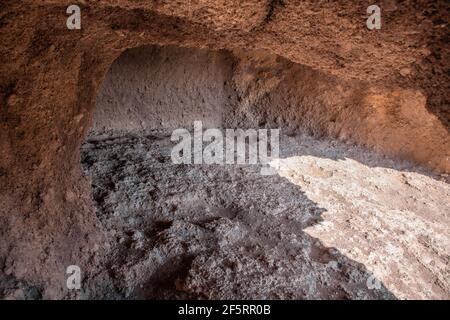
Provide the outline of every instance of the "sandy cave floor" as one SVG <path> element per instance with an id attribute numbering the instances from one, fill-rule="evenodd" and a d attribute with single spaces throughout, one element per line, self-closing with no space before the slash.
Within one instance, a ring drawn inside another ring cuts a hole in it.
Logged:
<path id="1" fill-rule="evenodd" d="M 83 168 L 92 177 L 93 197 L 97 205 L 97 214 L 109 238 L 107 257 L 101 272 L 97 276 L 91 296 L 115 298 L 272 299 L 339 299 L 450 298 L 450 188 L 447 176 L 437 176 L 408 162 L 394 160 L 359 147 L 330 140 L 318 140 L 302 135 L 281 137 L 280 159 L 271 163 L 278 170 L 276 175 L 262 176 L 257 165 L 173 165 L 170 156 L 172 144 L 169 135 L 154 132 L 145 134 L 117 134 L 91 135 L 80 149 Z"/>

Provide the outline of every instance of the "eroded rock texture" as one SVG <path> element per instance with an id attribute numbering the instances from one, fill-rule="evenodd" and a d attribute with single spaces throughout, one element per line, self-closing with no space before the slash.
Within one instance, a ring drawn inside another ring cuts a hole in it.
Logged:
<path id="1" fill-rule="evenodd" d="M 407 161 L 398 161 L 353 145 L 303 135 L 281 136 L 280 164 L 275 175 L 262 176 L 258 165 L 196 165 L 172 164 L 170 155 L 173 145 L 169 133 L 156 132 L 143 134 L 126 133 L 91 135 L 82 147 L 82 165 L 92 178 L 93 196 L 97 206 L 97 214 L 107 234 L 108 248 L 102 270 L 93 279 L 91 296 L 122 298 L 305 299 L 443 299 L 449 296 L 448 264 L 449 220 L 446 214 L 450 187 L 446 182 Z"/>
<path id="2" fill-rule="evenodd" d="M 442 172 L 448 172 L 450 151 L 448 94 L 449 90 L 448 3 L 444 1 L 379 1 L 383 11 L 383 28 L 378 31 L 368 31 L 365 25 L 367 1 L 280 1 L 250 0 L 243 3 L 236 1 L 101 1 L 80 1 L 82 9 L 82 30 L 76 31 L 66 29 L 66 8 L 73 2 L 56 0 L 20 1 L 4 0 L 0 5 L 0 122 L 0 281 L 12 288 L 21 287 L 18 296 L 54 298 L 65 296 L 65 267 L 72 264 L 81 265 L 87 279 L 94 277 L 101 265 L 105 234 L 94 212 L 89 182 L 80 169 L 79 148 L 87 131 L 92 125 L 96 97 L 102 81 L 113 62 L 125 49 L 151 45 L 167 45 L 225 51 L 224 55 L 234 61 L 232 80 L 243 125 L 253 126 L 249 118 L 259 126 L 281 125 L 295 130 L 301 128 L 317 135 L 325 135 L 366 145 L 392 155 L 407 158 Z M 265 112 L 275 104 L 280 112 Z M 208 77 L 218 70 L 203 73 Z M 208 53 L 206 58 L 219 54 Z"/>

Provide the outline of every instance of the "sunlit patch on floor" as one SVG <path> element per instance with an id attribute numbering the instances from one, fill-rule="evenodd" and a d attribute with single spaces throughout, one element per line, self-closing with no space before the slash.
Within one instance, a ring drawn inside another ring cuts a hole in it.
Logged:
<path id="1" fill-rule="evenodd" d="M 311 154 L 308 150 L 302 150 L 298 154 L 282 159 L 273 160 L 271 164 L 278 172 L 281 177 L 285 177 L 292 183 L 300 187 L 307 197 L 326 210 L 321 215 L 323 220 L 305 229 L 306 233 L 320 240 L 326 247 L 333 247 L 350 258 L 365 265 L 397 298 L 450 298 L 450 223 L 449 214 L 450 186 L 445 182 L 425 174 L 363 164 L 350 158 L 328 158 Z"/>

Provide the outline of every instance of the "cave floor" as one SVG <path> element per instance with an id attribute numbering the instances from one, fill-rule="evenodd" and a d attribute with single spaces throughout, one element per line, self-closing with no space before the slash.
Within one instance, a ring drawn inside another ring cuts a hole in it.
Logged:
<path id="1" fill-rule="evenodd" d="M 81 150 L 81 158 L 84 170 L 92 178 L 93 198 L 97 207 L 97 215 L 109 240 L 104 245 L 104 262 L 96 276 L 90 280 L 90 297 L 126 299 L 140 298 L 239 299 L 341 299 L 450 298 L 450 229 L 449 210 L 450 188 L 446 177 L 433 174 L 408 162 L 392 159 L 350 144 L 304 136 L 281 136 L 280 159 L 271 161 L 278 174 L 262 177 L 258 165 L 172 165 L 170 155 L 173 145 L 168 134 L 156 133 L 138 134 L 122 133 L 89 135 Z"/>

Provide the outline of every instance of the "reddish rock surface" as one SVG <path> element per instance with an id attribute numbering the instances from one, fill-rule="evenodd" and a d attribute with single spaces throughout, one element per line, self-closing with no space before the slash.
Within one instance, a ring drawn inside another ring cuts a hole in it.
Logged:
<path id="1" fill-rule="evenodd" d="M 98 250 L 104 236 L 93 210 L 88 179 L 80 173 L 79 148 L 92 122 L 97 91 L 111 64 L 125 49 L 154 44 L 236 51 L 236 57 L 244 57 L 238 65 L 243 77 L 235 79 L 241 88 L 247 88 L 249 101 L 260 93 L 271 89 L 270 81 L 282 81 L 273 97 L 277 103 L 286 103 L 295 112 L 300 97 L 291 91 L 303 87 L 303 101 L 316 101 L 317 109 L 310 109 L 311 131 L 377 148 L 386 153 L 407 158 L 442 172 L 450 172 L 449 103 L 449 57 L 448 34 L 449 6 L 445 1 L 379 1 L 384 13 L 382 30 L 370 31 L 365 27 L 367 1 L 325 1 L 249 0 L 242 4 L 238 1 L 189 1 L 189 5 L 179 1 L 80 1 L 82 10 L 82 29 L 78 31 L 66 29 L 66 8 L 73 2 L 60 0 L 22 1 L 3 0 L 0 6 L 0 203 L 0 265 L 4 277 L 21 284 L 29 297 L 38 294 L 48 299 L 63 296 L 64 269 L 69 264 L 79 264 L 86 272 L 95 273 L 99 258 Z M 291 71 L 278 78 L 280 65 Z M 263 76 L 261 83 L 254 81 L 254 75 Z M 247 72 L 246 63 L 252 65 L 251 72 Z M 253 51 L 264 50 L 261 56 L 249 50 Z"/>

